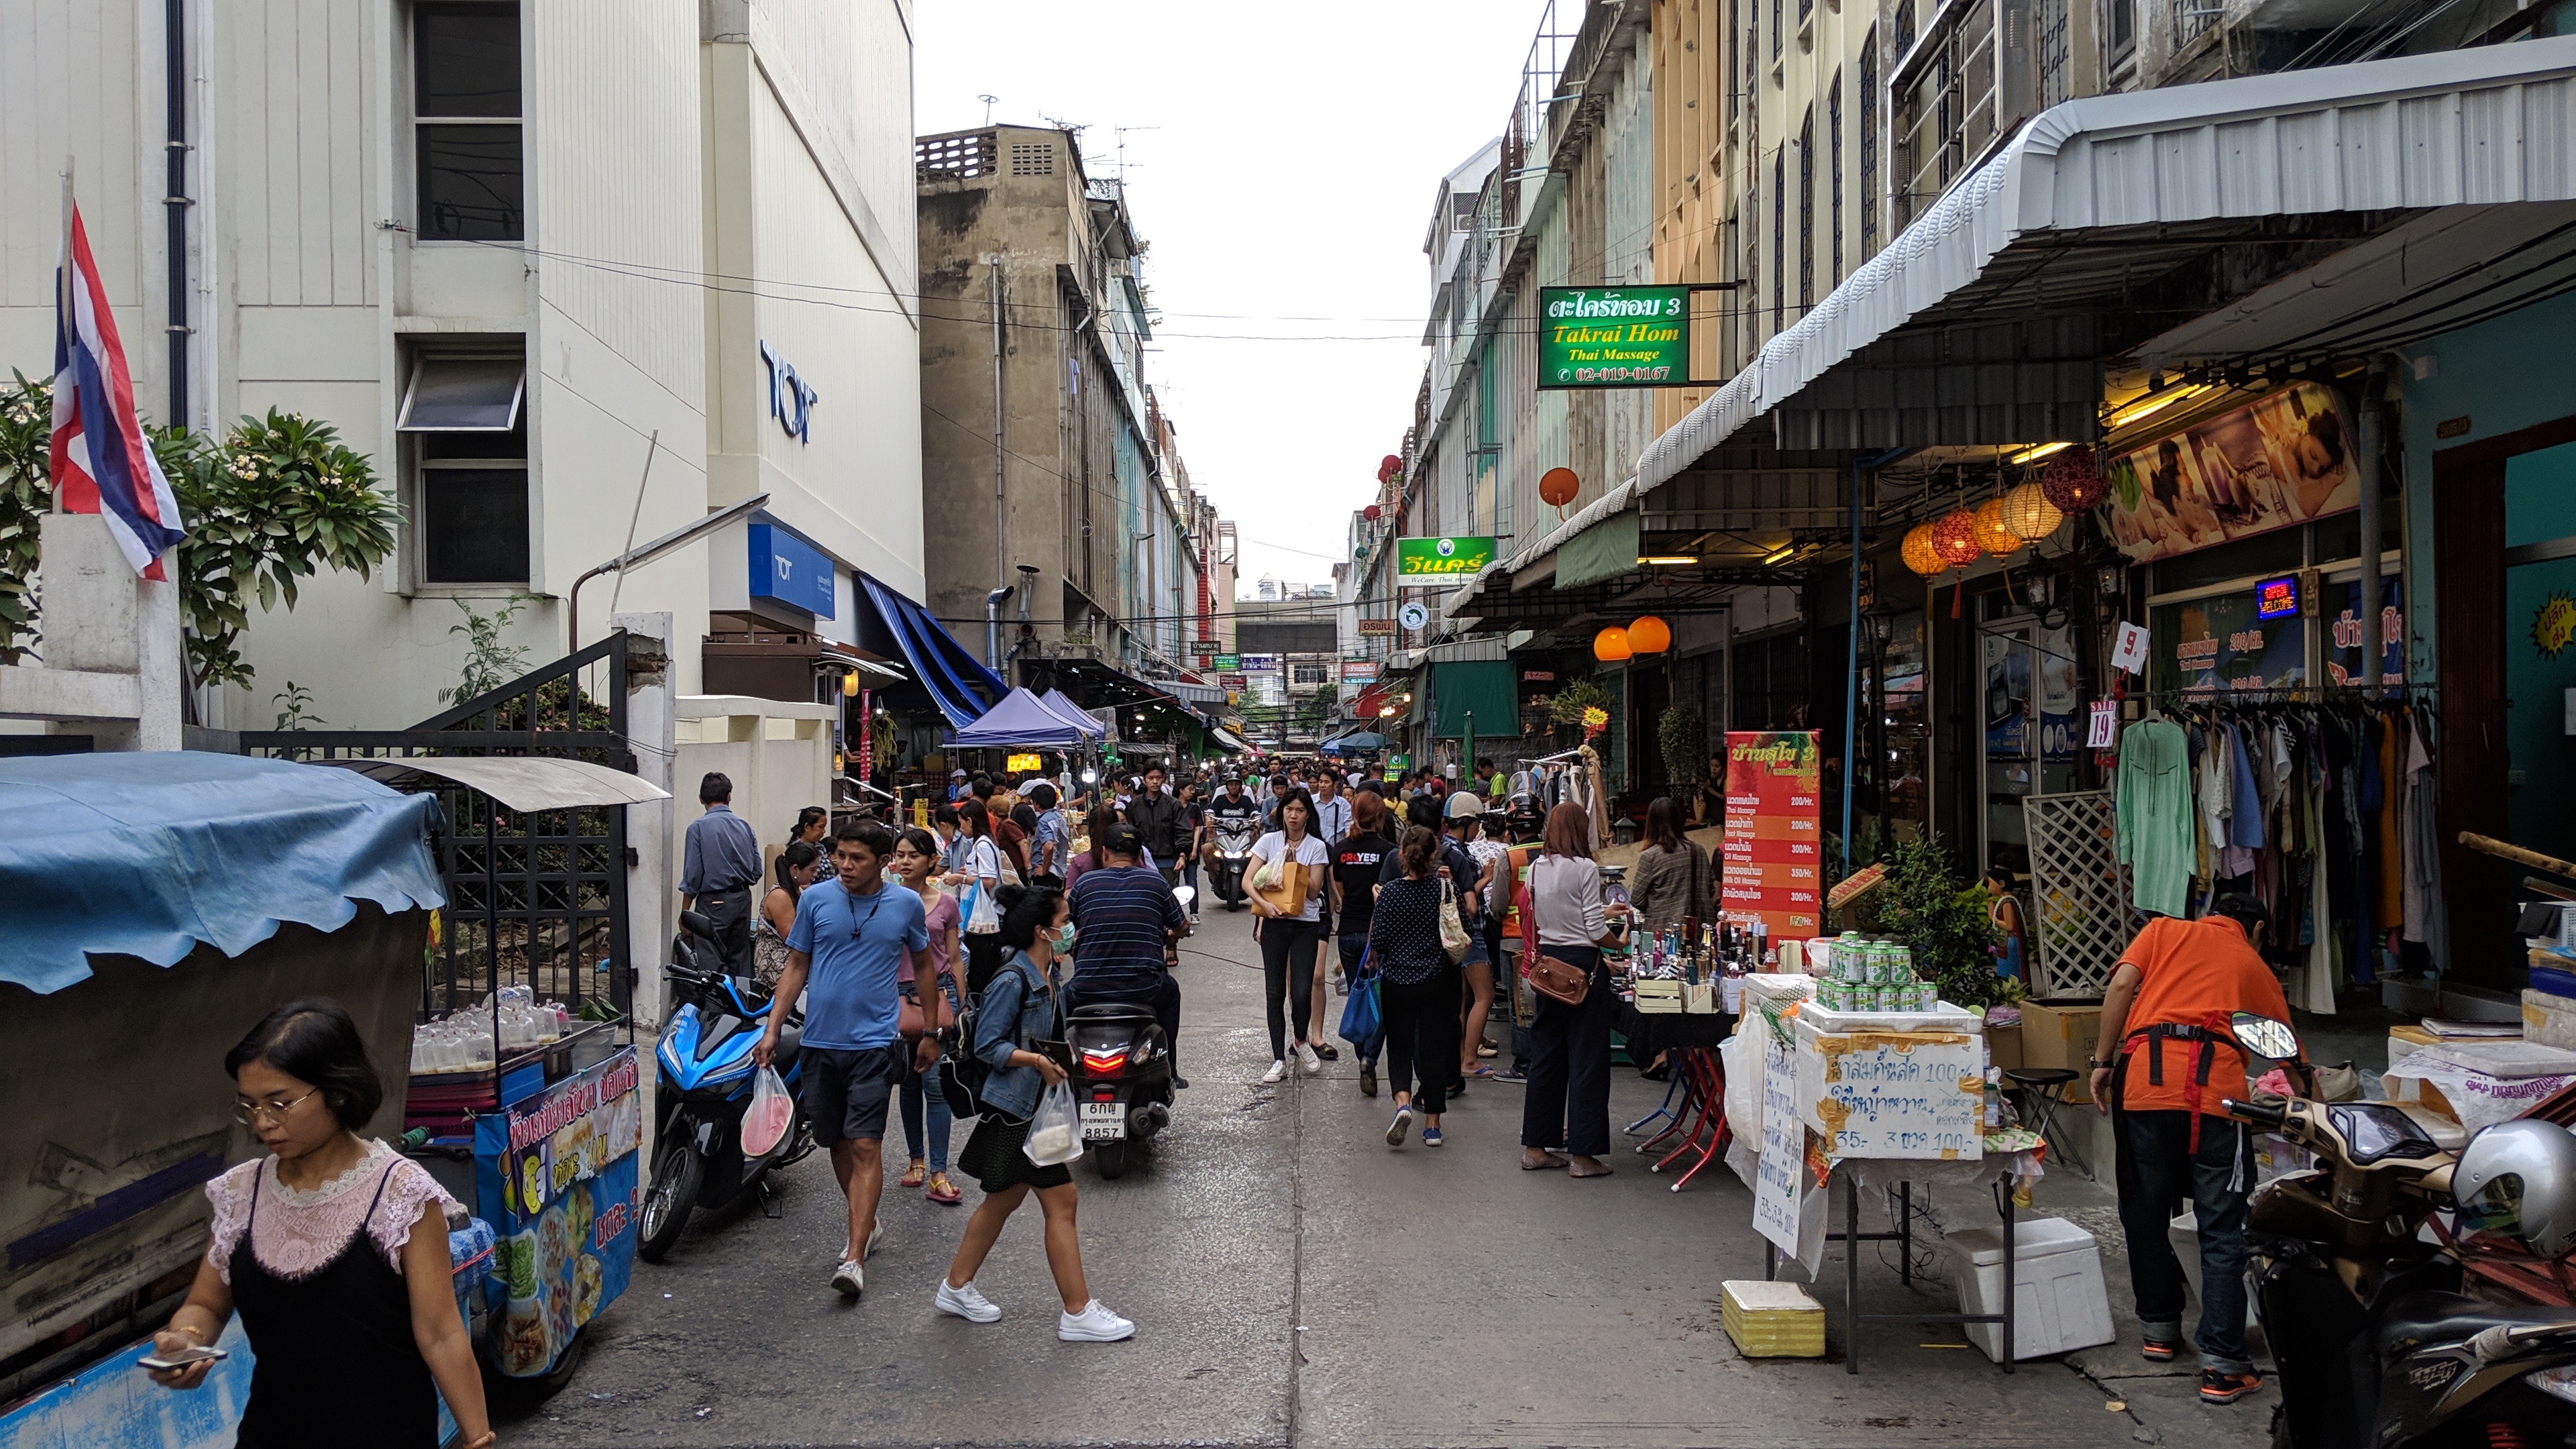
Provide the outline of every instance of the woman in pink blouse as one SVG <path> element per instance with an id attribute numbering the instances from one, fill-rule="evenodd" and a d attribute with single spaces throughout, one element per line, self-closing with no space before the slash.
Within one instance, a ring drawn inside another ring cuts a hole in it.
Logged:
<path id="1" fill-rule="evenodd" d="M 912 826 L 898 832 L 890 863 L 904 883 L 922 896 L 938 990 L 925 996 L 919 991 L 908 954 L 898 957 L 899 986 L 907 1002 L 907 1027 L 916 1007 L 930 1034 L 957 1021 L 956 964 L 959 957 L 960 912 L 957 897 L 944 891 L 933 876 L 939 862 L 939 844 L 929 831 Z M 909 1188 L 925 1186 L 928 1199 L 944 1205 L 958 1205 L 962 1195 L 948 1177 L 952 1113 L 945 1095 L 908 1049 L 903 1055 L 907 1074 L 899 1086 L 902 1124 L 911 1160 L 898 1185 Z M 922 1150 L 926 1111 L 929 1150 Z"/>
<path id="2" fill-rule="evenodd" d="M 269 1155 L 235 1167 L 206 1185 L 213 1208 L 212 1243 L 185 1302 L 154 1341 L 163 1356 L 211 1344 L 237 1309 L 257 1360 L 237 1436 L 239 1449 L 361 1444 L 437 1449 L 437 1399 L 442 1394 L 461 1429 L 461 1449 L 489 1449 L 493 1443 L 480 1376 L 452 1290 L 447 1215 L 455 1205 L 422 1168 L 381 1142 L 356 1135 L 382 1105 L 383 1087 L 352 1017 L 336 1000 L 310 996 L 274 1010 L 227 1054 L 225 1065 L 237 1086 L 236 1116 L 256 1134 Z M 152 1375 L 164 1388 L 196 1389 L 210 1370 L 205 1360 Z"/>

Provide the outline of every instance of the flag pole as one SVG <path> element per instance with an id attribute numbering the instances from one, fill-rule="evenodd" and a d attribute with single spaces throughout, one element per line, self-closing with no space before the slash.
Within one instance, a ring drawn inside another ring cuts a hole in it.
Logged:
<path id="1" fill-rule="evenodd" d="M 62 174 L 60 211 L 62 236 L 57 283 L 57 357 L 68 357 L 74 313 L 72 305 L 73 289 L 74 171 L 76 157 L 67 153 Z M 59 479 L 48 477 L 50 512 L 58 514 L 65 512 Z"/>

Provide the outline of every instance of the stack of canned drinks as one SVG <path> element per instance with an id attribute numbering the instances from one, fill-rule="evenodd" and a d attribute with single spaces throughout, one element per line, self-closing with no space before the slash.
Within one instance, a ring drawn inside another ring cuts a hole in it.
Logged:
<path id="1" fill-rule="evenodd" d="M 1936 987 L 1915 977 L 1910 948 L 1900 942 L 1865 938 L 1853 931 L 1828 941 L 1809 944 L 1810 969 L 1818 946 L 1829 947 L 1828 963 L 1817 988 L 1817 1000 L 1830 1011 L 1882 1013 L 1928 1013 L 1938 1008 Z"/>

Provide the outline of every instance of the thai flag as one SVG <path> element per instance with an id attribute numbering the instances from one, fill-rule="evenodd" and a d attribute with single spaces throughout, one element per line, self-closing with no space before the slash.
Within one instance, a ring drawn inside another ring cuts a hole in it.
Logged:
<path id="1" fill-rule="evenodd" d="M 185 536 L 176 499 L 149 446 L 137 416 L 130 374 L 107 297 L 77 207 L 73 208 L 69 241 L 70 286 L 57 292 L 58 320 L 49 477 L 65 512 L 105 514 L 109 529 L 133 568 L 144 578 L 166 579 L 160 555 Z"/>

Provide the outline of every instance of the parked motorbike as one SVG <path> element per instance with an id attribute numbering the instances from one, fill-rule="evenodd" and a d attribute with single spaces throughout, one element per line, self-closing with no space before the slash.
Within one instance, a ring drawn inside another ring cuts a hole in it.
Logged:
<path id="1" fill-rule="evenodd" d="M 2576 1312 L 2561 1306 L 2487 1303 L 2464 1295 L 2461 1256 L 2482 1251 L 2443 1220 L 2457 1180 L 2481 1182 L 2469 1220 L 2536 1252 L 2535 1243 L 2562 1253 L 2574 1227 L 2542 1223 L 2544 1195 L 2576 1152 L 2564 1129 L 2538 1121 L 2498 1123 L 2455 1154 L 2436 1138 L 2437 1129 L 2396 1103 L 2290 1100 L 2276 1103 L 2226 1101 L 2229 1114 L 2316 1154 L 2321 1167 L 2284 1175 L 2255 1189 L 2247 1213 L 2257 1312 L 2277 1364 L 2283 1398 L 2272 1425 L 2277 1449 L 2557 1449 L 2576 1415 Z M 2234 1035 L 2252 1053 L 2278 1059 L 2296 1057 L 2296 1040 L 2286 1025 L 2239 1013 Z M 2545 1167 L 2527 1175 L 2508 1170 L 2536 1151 Z M 2507 1195 L 2531 1215 L 2497 1210 Z M 2509 1193 L 2490 1191 L 2510 1177 Z"/>
<path id="2" fill-rule="evenodd" d="M 1168 1125 L 1175 1098 L 1171 1044 L 1150 1009 L 1127 1002 L 1077 1005 L 1066 1024 L 1072 1057 L 1071 1086 L 1079 1110 L 1086 1157 L 1093 1161 L 1105 1180 L 1122 1177 L 1150 1140 Z M 1179 887 L 1175 893 L 1186 910 L 1191 901 L 1190 887 Z"/>
<path id="3" fill-rule="evenodd" d="M 1252 846 L 1260 831 L 1260 821 L 1256 817 L 1237 820 L 1223 819 L 1214 822 L 1212 857 L 1209 867 L 1209 886 L 1229 912 L 1242 908 L 1246 902 L 1245 880 L 1252 861 Z"/>
<path id="4" fill-rule="evenodd" d="M 725 975 L 710 924 L 697 912 L 682 912 L 668 979 L 675 1003 L 657 1047 L 657 1136 L 651 1175 L 640 1213 L 638 1255 L 658 1263 L 675 1244 L 693 1208 L 719 1208 L 762 1185 L 768 1173 L 798 1160 L 811 1151 L 815 1141 L 799 1099 L 790 1129 L 765 1157 L 745 1159 L 740 1128 L 751 1101 L 758 1069 L 752 1054 L 779 1004 L 746 980 Z M 796 1099 L 802 1017 L 790 1007 L 775 1056 L 777 1069 Z"/>

